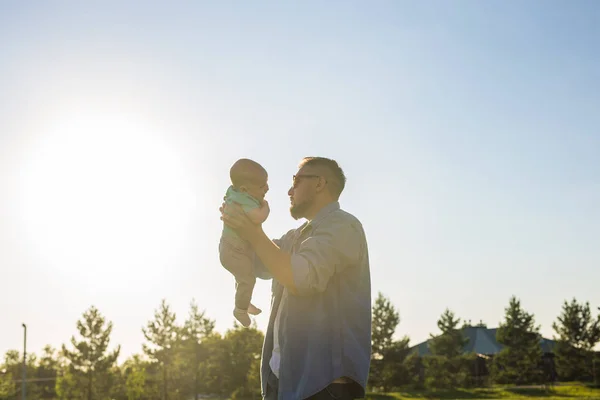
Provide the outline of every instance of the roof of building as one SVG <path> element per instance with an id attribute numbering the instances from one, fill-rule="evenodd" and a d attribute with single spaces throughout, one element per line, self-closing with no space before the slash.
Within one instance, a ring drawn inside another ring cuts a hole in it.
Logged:
<path id="1" fill-rule="evenodd" d="M 474 326 L 469 326 L 462 329 L 464 335 L 468 340 L 463 349 L 463 353 L 473 353 L 483 355 L 492 355 L 501 351 L 504 346 L 496 340 L 496 336 L 497 328 L 490 328 Z M 431 354 L 429 347 L 430 339 L 414 346 L 410 349 L 414 352 L 417 352 L 419 356 L 423 356 Z M 550 339 L 542 338 L 541 337 L 540 344 L 543 353 L 551 353 L 556 342 Z"/>

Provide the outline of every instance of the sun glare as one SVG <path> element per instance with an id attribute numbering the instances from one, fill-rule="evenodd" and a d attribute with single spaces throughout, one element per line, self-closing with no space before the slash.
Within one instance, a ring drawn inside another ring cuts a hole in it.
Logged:
<path id="1" fill-rule="evenodd" d="M 49 264 L 66 274 L 71 274 L 81 269 L 101 280 L 100 284 L 116 284 L 115 273 L 126 280 L 153 274 L 162 274 L 182 243 L 195 206 L 195 198 L 177 154 L 165 139 L 128 115 L 80 115 L 76 117 L 65 118 L 52 125 L 31 145 L 20 173 L 20 215 L 25 231 L 34 251 Z"/>

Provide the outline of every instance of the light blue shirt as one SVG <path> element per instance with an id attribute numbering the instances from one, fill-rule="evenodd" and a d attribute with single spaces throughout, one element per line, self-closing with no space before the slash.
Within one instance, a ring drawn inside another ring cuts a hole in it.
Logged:
<path id="1" fill-rule="evenodd" d="M 313 220 L 273 241 L 283 250 L 292 254 L 291 261 L 294 281 L 298 294 L 291 294 L 274 279 L 272 285 L 271 312 L 262 353 L 261 378 L 263 396 L 265 395 L 273 347 L 274 324 L 277 312 L 281 308 L 278 330 L 278 339 L 280 351 L 278 400 L 300 400 L 311 396 L 322 390 L 337 378 L 346 377 L 355 381 L 361 388 L 356 397 L 361 397 L 365 394 L 370 365 L 371 351 L 371 291 L 369 259 L 365 233 L 359 220 L 352 215 L 340 209 L 338 201 L 324 207 Z M 267 279 L 266 269 L 257 258 L 257 276 Z"/>

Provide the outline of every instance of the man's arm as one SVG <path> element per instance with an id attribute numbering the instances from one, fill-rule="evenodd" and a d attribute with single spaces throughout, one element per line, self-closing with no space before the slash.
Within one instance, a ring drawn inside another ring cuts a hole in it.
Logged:
<path id="1" fill-rule="evenodd" d="M 287 288 L 290 292 L 295 293 L 295 289 L 291 265 L 291 258 L 290 254 L 281 249 L 276 243 L 268 238 L 262 229 L 262 227 L 258 227 L 256 234 L 248 239 L 254 249 L 257 257 L 271 274 L 274 279 Z"/>
<path id="2" fill-rule="evenodd" d="M 254 253 L 255 257 L 254 258 L 254 268 L 255 276 L 260 279 L 266 280 L 273 279 L 273 275 L 267 268 L 255 252 Z M 274 239 L 272 240 L 275 245 L 280 248 L 283 246 L 283 242 L 285 241 L 287 236 L 295 230 L 291 230 L 285 234 L 279 239 Z"/>
<path id="3" fill-rule="evenodd" d="M 221 219 L 229 226 L 236 230 L 242 237 L 250 242 L 255 252 L 271 275 L 289 290 L 292 294 L 307 294 L 324 291 L 331 277 L 335 272 L 340 272 L 349 265 L 356 265 L 364 251 L 365 243 L 364 233 L 358 221 L 341 215 L 331 216 L 329 220 L 321 223 L 314 233 L 302 242 L 293 256 L 284 251 L 266 236 L 260 225 L 254 224 L 238 205 L 230 214 L 222 214 Z"/>
<path id="4" fill-rule="evenodd" d="M 360 265 L 361 260 L 365 253 L 366 247 L 366 241 L 362 227 L 358 220 L 339 215 L 331 215 L 328 220 L 320 224 L 311 235 L 302 242 L 295 253 L 291 257 L 291 270 L 297 295 L 308 295 L 325 291 L 332 277 L 343 272 L 346 268 Z"/>
<path id="5" fill-rule="evenodd" d="M 283 251 L 274 243 L 268 239 L 264 233 L 257 234 L 251 242 L 257 255 L 272 275 L 294 295 L 304 295 L 324 291 L 333 275 L 341 272 L 350 265 L 358 265 L 360 258 L 364 252 L 365 240 L 362 228 L 358 222 L 333 216 L 330 220 L 320 225 L 313 234 L 304 240 L 293 255 Z"/>

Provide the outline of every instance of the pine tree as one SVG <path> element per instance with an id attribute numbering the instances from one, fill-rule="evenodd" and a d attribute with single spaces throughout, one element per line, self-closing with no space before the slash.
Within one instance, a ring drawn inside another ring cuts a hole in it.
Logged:
<path id="1" fill-rule="evenodd" d="M 227 379 L 227 368 L 229 356 L 225 339 L 217 332 L 204 339 L 202 346 L 205 357 L 201 360 L 199 369 L 200 369 L 202 380 L 202 389 L 207 392 L 224 395 L 228 395 L 225 382 Z"/>
<path id="2" fill-rule="evenodd" d="M 429 345 L 432 355 L 425 358 L 424 362 L 426 366 L 426 385 L 438 388 L 451 388 L 466 385 L 469 375 L 466 359 L 463 355 L 464 347 L 468 340 L 464 336 L 462 331 L 459 327 L 460 319 L 451 311 L 447 308 L 438 320 L 437 325 L 441 332 L 439 335 L 431 335 Z"/>
<path id="3" fill-rule="evenodd" d="M 69 351 L 65 345 L 61 346 L 63 353 L 69 363 L 68 372 L 73 378 L 68 380 L 69 384 L 69 390 L 77 390 L 89 400 L 104 396 L 105 389 L 95 384 L 95 380 L 104 378 L 116 361 L 120 352 L 120 345 L 112 352 L 107 352 L 113 327 L 112 322 L 106 323 L 104 318 L 93 305 L 88 311 L 84 312 L 83 319 L 77 322 L 77 328 L 81 339 L 77 340 L 74 335 L 71 339 L 71 343 L 74 349 Z M 86 387 L 81 387 L 83 383 Z"/>
<path id="4" fill-rule="evenodd" d="M 405 336 L 396 341 L 393 337 L 400 321 L 400 317 L 398 312 L 389 299 L 388 299 L 380 291 L 372 309 L 372 358 L 371 362 L 369 382 L 372 387 L 385 391 L 411 382 L 414 379 L 409 375 L 405 361 L 409 354 L 409 338 Z"/>
<path id="5" fill-rule="evenodd" d="M 166 400 L 168 396 L 167 385 L 168 379 L 168 369 L 172 362 L 174 354 L 174 345 L 176 344 L 179 330 L 175 322 L 176 318 L 176 314 L 170 310 L 170 308 L 165 299 L 163 299 L 159 308 L 155 312 L 153 321 L 149 321 L 146 327 L 142 328 L 144 336 L 151 345 L 143 344 L 143 350 L 150 358 L 155 360 L 161 365 L 163 374 L 162 381 L 162 399 Z"/>
<path id="6" fill-rule="evenodd" d="M 206 355 L 202 345 L 204 340 L 213 333 L 215 326 L 215 321 L 211 320 L 205 316 L 205 311 L 200 312 L 198 306 L 193 299 L 190 305 L 190 310 L 188 318 L 185 322 L 182 332 L 182 338 L 184 345 L 187 349 L 186 354 L 191 355 L 191 359 L 188 361 L 191 366 L 194 373 L 194 397 L 198 399 L 200 387 L 200 363 Z"/>
<path id="7" fill-rule="evenodd" d="M 441 332 L 440 336 L 431 335 L 431 339 L 429 343 L 431 351 L 433 355 L 444 356 L 452 359 L 462 355 L 464 347 L 468 341 L 464 336 L 462 330 L 458 328 L 460 322 L 460 318 L 455 318 L 455 314 L 447 308 L 438 321 L 437 325 Z"/>
<path id="8" fill-rule="evenodd" d="M 494 358 L 492 369 L 498 383 L 524 384 L 541 382 L 542 376 L 540 365 L 542 358 L 542 352 L 540 344 L 541 337 L 539 333 L 539 327 L 535 325 L 534 316 L 522 309 L 520 301 L 514 295 L 510 300 L 509 305 L 505 310 L 505 320 L 498 328 L 496 337 L 498 342 L 505 346 Z"/>
<path id="9" fill-rule="evenodd" d="M 372 310 L 372 352 L 373 358 L 378 359 L 383 358 L 385 351 L 393 344 L 393 336 L 400 321 L 399 313 L 396 310 L 389 299 L 380 292 L 379 293 Z"/>
<path id="10" fill-rule="evenodd" d="M 593 348 L 600 340 L 600 314 L 596 320 L 592 317 L 589 303 L 579 304 L 574 297 L 571 302 L 564 301 L 561 313 L 556 322 L 552 325 L 554 330 L 558 334 L 556 352 L 555 350 L 557 371 L 560 377 L 564 380 L 590 380 L 594 378 Z"/>

